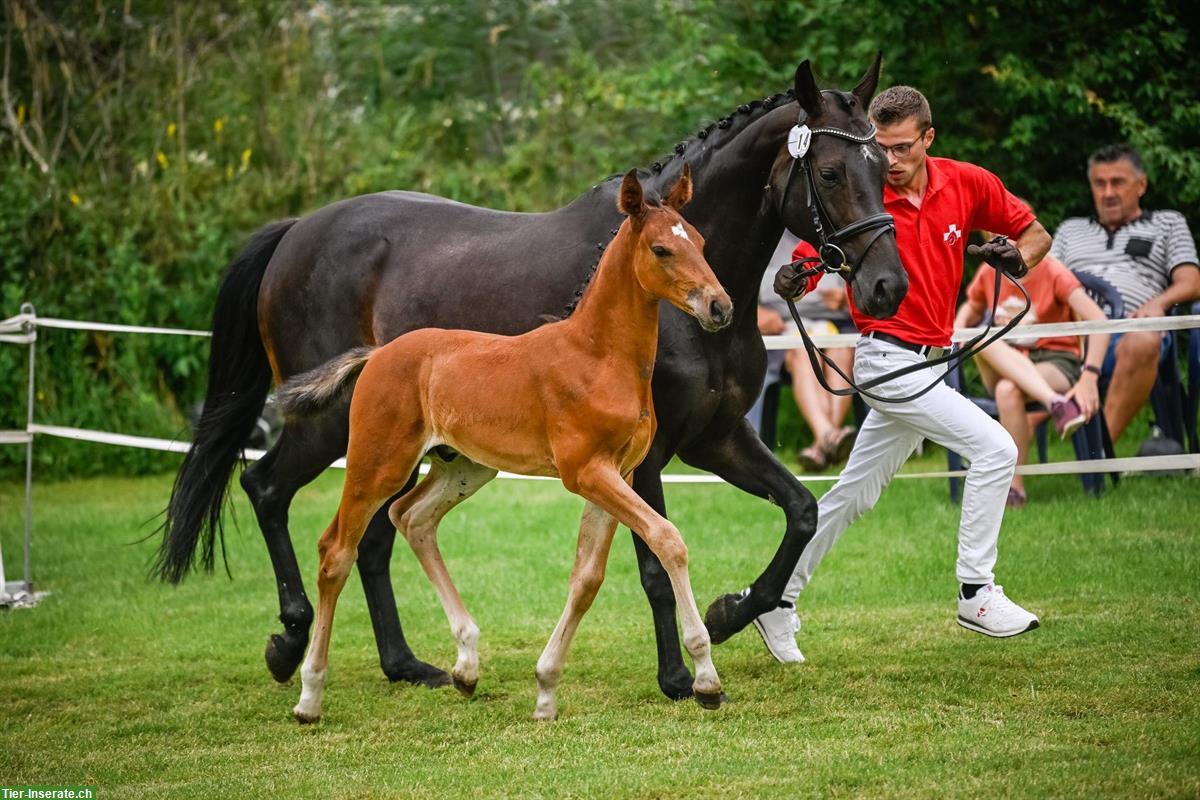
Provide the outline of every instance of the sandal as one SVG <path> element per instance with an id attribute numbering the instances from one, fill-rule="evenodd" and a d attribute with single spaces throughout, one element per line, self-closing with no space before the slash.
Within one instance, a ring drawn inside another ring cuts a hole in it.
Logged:
<path id="1" fill-rule="evenodd" d="M 844 426 L 838 430 L 828 433 L 823 443 L 823 448 L 829 464 L 840 464 L 848 458 L 856 439 L 857 431 L 854 427 Z"/>
<path id="2" fill-rule="evenodd" d="M 797 452 L 797 459 L 799 463 L 803 468 L 805 472 L 822 472 L 826 467 L 828 462 L 825 449 L 815 443 Z"/>
<path id="3" fill-rule="evenodd" d="M 1023 508 L 1027 502 L 1027 496 L 1024 491 L 1015 487 L 1010 487 L 1005 504 L 1006 508 L 1011 508 L 1016 509 Z"/>

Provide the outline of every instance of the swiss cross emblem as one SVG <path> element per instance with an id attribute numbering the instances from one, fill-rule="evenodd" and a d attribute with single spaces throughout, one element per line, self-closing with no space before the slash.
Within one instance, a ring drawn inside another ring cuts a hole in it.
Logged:
<path id="1" fill-rule="evenodd" d="M 943 235 L 943 239 L 946 244 L 950 246 L 956 245 L 961 238 L 961 233 L 957 228 L 956 224 L 952 223 Z"/>

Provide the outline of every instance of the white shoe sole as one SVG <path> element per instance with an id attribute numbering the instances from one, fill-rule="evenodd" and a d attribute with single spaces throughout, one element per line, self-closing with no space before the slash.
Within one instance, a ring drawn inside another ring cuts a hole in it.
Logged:
<path id="1" fill-rule="evenodd" d="M 967 629 L 995 638 L 1009 638 L 1035 629 L 1040 626 L 1039 620 L 1035 618 L 1025 627 L 1020 629 L 1008 631 L 997 631 L 985 628 L 959 615 L 957 619 L 958 624 Z"/>
<path id="2" fill-rule="evenodd" d="M 804 663 L 806 660 L 802 653 L 797 650 L 798 659 L 784 657 L 773 648 L 763 627 L 756 617 L 753 623 L 769 653 L 779 662 L 784 664 L 793 663 Z"/>

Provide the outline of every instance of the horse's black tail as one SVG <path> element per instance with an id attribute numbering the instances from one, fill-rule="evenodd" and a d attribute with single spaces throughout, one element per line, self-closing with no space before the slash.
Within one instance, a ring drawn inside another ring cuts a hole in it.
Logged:
<path id="1" fill-rule="evenodd" d="M 308 416 L 322 412 L 345 394 L 376 348 L 366 346 L 353 349 L 310 371 L 289 379 L 277 390 L 275 400 L 277 407 L 287 416 Z"/>
<path id="2" fill-rule="evenodd" d="M 212 571 L 215 560 L 215 539 L 220 538 L 224 557 L 224 535 L 221 517 L 230 476 L 264 406 L 273 375 L 258 330 L 257 303 L 262 277 L 279 242 L 297 220 L 289 219 L 272 223 L 252 235 L 227 269 L 219 289 L 213 317 L 208 387 L 201 415 L 195 427 L 193 440 L 176 477 L 162 529 L 163 539 L 151 573 L 174 584 L 182 580 L 191 568 L 197 544 L 203 541 L 202 562 L 206 571 Z"/>

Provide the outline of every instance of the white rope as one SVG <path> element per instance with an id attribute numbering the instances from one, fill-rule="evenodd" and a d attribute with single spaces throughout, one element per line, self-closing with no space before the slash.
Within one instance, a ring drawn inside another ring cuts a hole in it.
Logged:
<path id="1" fill-rule="evenodd" d="M 1200 469 L 1200 454 L 1120 458 L 1061 462 L 1023 465 L 1016 470 L 1023 475 L 1051 475 Z M 185 453 L 190 446 L 188 442 L 66 427 L 35 424 L 30 427 L 30 433 L 87 442 L 178 453 Z M 662 474 L 662 483 L 683 484 L 707 484 L 726 483 L 722 478 L 709 474 Z M 968 472 L 961 470 L 901 473 L 895 477 L 902 479 L 915 479 L 965 477 Z M 815 482 L 831 482 L 838 480 L 838 475 L 807 475 L 799 474 L 794 476 L 797 480 Z M 498 477 L 510 479 L 556 481 L 557 478 L 500 472 Z M 264 450 L 246 449 L 245 453 L 247 460 L 258 460 L 266 454 Z M 345 458 L 340 458 L 330 466 L 345 469 Z M 428 471 L 427 465 L 421 465 L 422 474 Z"/>
<path id="2" fill-rule="evenodd" d="M 1024 339 L 1138 331 L 1167 331 L 1200 327 L 1200 315 L 1179 315 L 1173 316 L 1060 323 L 1042 323 L 1018 326 L 1003 337 Z M 10 341 L 3 336 L 20 331 L 24 335 L 24 325 L 31 322 L 35 327 L 129 333 L 144 333 L 211 337 L 211 332 L 198 330 L 140 326 L 62 319 L 24 314 L 0 322 L 0 341 Z M 813 342 L 820 347 L 853 347 L 861 336 L 856 333 L 843 334 L 823 334 L 811 336 Z M 764 336 L 763 341 L 768 350 L 795 349 L 803 345 L 797 334 L 776 336 Z M 951 339 L 955 342 L 966 341 L 982 332 L 984 328 L 972 328 L 955 331 Z M 27 342 L 27 337 L 12 341 Z"/>
<path id="3" fill-rule="evenodd" d="M 1025 340 L 1049 337 L 1087 335 L 1097 333 L 1119 333 L 1135 331 L 1163 331 L 1187 329 L 1200 327 L 1200 315 L 1179 315 L 1175 316 L 1153 317 L 1059 323 L 1041 323 L 1018 326 L 1005 335 L 1003 339 L 1015 338 Z M 811 335 L 811 339 L 819 348 L 854 347 L 860 338 L 859 333 Z M 764 336 L 763 340 L 767 350 L 783 350 L 798 349 L 804 345 L 798 334 Z M 952 342 L 964 342 L 983 332 L 984 328 L 957 329 L 952 336 Z"/>

